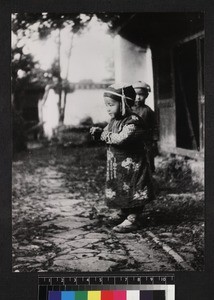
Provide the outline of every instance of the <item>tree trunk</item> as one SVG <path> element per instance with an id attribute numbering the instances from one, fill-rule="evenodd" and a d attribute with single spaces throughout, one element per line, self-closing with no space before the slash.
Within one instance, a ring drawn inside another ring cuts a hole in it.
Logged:
<path id="1" fill-rule="evenodd" d="M 62 117 L 61 115 L 62 119 L 62 123 L 64 123 L 65 111 L 66 104 L 67 98 L 67 93 L 65 90 L 64 94 L 64 98 L 62 112 Z"/>
<path id="2" fill-rule="evenodd" d="M 74 34 L 72 34 L 70 46 L 68 52 L 68 60 L 66 72 L 65 79 L 66 81 L 68 78 L 70 63 L 72 49 L 73 43 Z M 67 97 L 67 92 L 65 89 L 64 94 L 64 98 L 63 105 L 61 113 L 61 118 L 63 124 L 64 122 L 65 112 Z"/>
<path id="3" fill-rule="evenodd" d="M 58 103 L 59 119 L 59 124 L 60 126 L 63 122 L 62 121 L 62 107 L 61 109 L 62 101 L 62 86 L 61 69 L 61 61 L 60 57 L 61 45 L 61 28 L 59 28 L 58 31 L 58 87 L 59 99 Z"/>

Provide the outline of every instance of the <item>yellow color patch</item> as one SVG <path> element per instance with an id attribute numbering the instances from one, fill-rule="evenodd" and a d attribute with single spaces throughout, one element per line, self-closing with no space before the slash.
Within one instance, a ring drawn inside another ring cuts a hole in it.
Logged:
<path id="1" fill-rule="evenodd" d="M 101 291 L 88 291 L 88 300 L 101 300 Z"/>

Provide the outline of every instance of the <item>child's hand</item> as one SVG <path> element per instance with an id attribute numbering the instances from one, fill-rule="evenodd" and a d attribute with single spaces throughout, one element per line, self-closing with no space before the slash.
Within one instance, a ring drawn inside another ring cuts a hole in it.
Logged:
<path id="1" fill-rule="evenodd" d="M 91 135 L 95 135 L 102 132 L 102 128 L 98 127 L 92 127 L 90 130 Z"/>

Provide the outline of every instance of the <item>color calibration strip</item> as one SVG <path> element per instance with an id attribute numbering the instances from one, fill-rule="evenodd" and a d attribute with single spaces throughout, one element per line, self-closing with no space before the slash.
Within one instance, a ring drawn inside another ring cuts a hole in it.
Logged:
<path id="1" fill-rule="evenodd" d="M 175 300 L 175 279 L 173 275 L 163 276 L 151 276 L 145 276 L 97 276 L 93 277 L 89 276 L 83 277 L 78 276 L 70 277 L 69 276 L 63 277 L 38 277 L 38 300 Z"/>
<path id="2" fill-rule="evenodd" d="M 113 290 L 115 291 L 107 290 L 104 290 L 100 291 L 49 291 L 48 294 L 48 300 L 166 300 L 165 295 L 165 290 Z"/>

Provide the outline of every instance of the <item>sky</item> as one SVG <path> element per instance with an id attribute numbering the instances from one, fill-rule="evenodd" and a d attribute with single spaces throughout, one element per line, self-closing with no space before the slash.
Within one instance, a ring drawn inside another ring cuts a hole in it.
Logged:
<path id="1" fill-rule="evenodd" d="M 106 67 L 109 60 L 113 60 L 113 37 L 107 34 L 107 25 L 99 22 L 94 17 L 82 34 L 74 36 L 71 60 L 70 59 L 68 79 L 73 82 L 76 82 L 83 79 L 91 79 L 96 82 L 99 82 L 106 78 L 111 77 L 111 74 Z M 50 38 L 44 41 L 38 41 L 38 39 L 27 41 L 26 39 L 24 50 L 25 53 L 31 53 L 39 63 L 43 69 L 48 69 L 51 65 L 57 53 L 55 41 L 56 37 L 53 32 Z M 68 52 L 71 40 L 71 35 L 65 28 L 62 32 L 61 64 L 62 68 L 62 72 L 61 74 L 64 79 L 65 75 L 68 66 L 68 60 L 65 53 Z M 13 37 L 12 42 L 15 42 Z"/>
<path id="2" fill-rule="evenodd" d="M 113 39 L 110 35 L 106 33 L 107 26 L 104 23 L 102 27 L 94 18 L 91 23 L 89 29 L 86 33 L 76 37 L 74 43 L 74 47 L 72 51 L 72 55 L 70 65 L 69 79 L 72 81 L 77 81 L 83 79 L 92 79 L 95 81 L 100 81 L 105 78 L 110 76 L 106 68 L 107 61 L 110 59 L 113 59 Z"/>

